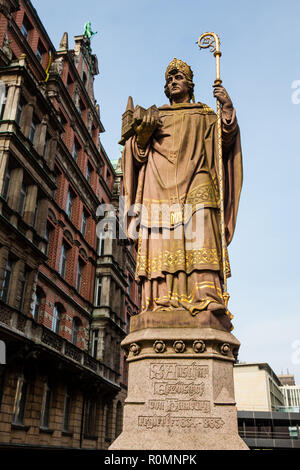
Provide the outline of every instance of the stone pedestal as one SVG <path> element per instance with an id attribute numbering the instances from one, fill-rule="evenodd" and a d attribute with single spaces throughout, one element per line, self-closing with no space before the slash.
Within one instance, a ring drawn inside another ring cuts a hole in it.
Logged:
<path id="1" fill-rule="evenodd" d="M 249 449 L 238 434 L 237 421 L 237 413 L 234 396 L 233 377 L 233 366 L 240 344 L 236 338 L 226 330 L 228 326 L 226 318 L 220 319 L 207 312 L 194 317 L 185 311 L 143 313 L 132 318 L 130 333 L 121 344 L 128 355 L 127 360 L 129 364 L 128 396 L 125 403 L 123 431 L 110 447 L 111 450 L 194 450 Z"/>

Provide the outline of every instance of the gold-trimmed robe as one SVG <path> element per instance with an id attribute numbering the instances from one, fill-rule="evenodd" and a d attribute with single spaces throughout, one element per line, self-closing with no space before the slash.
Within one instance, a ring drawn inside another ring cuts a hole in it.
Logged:
<path id="1" fill-rule="evenodd" d="M 223 303 L 222 294 L 222 273 L 221 240 L 219 224 L 219 199 L 216 115 L 212 109 L 201 103 L 182 103 L 174 105 L 165 105 L 159 108 L 159 114 L 162 124 L 157 129 L 145 150 L 139 149 L 135 137 L 131 137 L 126 143 L 123 155 L 124 184 L 126 201 L 127 229 L 129 238 L 135 238 L 133 233 L 138 220 L 138 248 L 136 272 L 136 279 L 142 283 L 142 310 L 153 310 L 171 308 L 186 308 L 192 313 L 202 310 L 211 302 Z M 222 116 L 223 172 L 224 182 L 224 209 L 227 245 L 231 241 L 234 231 L 242 181 L 242 158 L 238 126 L 234 110 L 229 120 Z M 194 233 L 200 219 L 202 234 L 199 241 L 191 244 L 185 234 L 188 227 Z M 227 256 L 227 276 L 231 275 Z M 185 211 L 186 204 L 190 210 Z"/>

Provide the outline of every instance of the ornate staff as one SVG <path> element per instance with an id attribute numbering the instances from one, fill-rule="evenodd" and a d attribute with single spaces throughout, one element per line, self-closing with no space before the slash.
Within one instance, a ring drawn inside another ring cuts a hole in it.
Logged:
<path id="1" fill-rule="evenodd" d="M 230 297 L 227 291 L 226 262 L 226 252 L 227 248 L 225 236 L 224 206 L 223 187 L 224 189 L 223 174 L 222 149 L 222 140 L 221 117 L 221 103 L 217 99 L 217 120 L 218 142 L 218 155 L 219 177 L 220 207 L 220 225 L 221 231 L 222 253 L 223 280 L 223 299 L 227 308 L 229 297 Z M 209 48 L 216 58 L 216 78 L 214 82 L 215 85 L 219 85 L 223 82 L 220 78 L 220 59 L 221 55 L 220 46 L 220 40 L 218 35 L 213 32 L 208 32 L 201 35 L 198 40 L 197 43 L 200 49 Z"/>

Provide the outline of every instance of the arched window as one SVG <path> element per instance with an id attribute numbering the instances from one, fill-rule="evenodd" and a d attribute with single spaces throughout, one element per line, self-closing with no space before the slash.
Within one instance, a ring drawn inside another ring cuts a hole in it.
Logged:
<path id="1" fill-rule="evenodd" d="M 34 302 L 32 312 L 32 316 L 35 321 L 38 321 L 41 310 L 41 308 L 45 298 L 45 295 L 42 289 L 38 286 L 37 285 L 36 291 L 34 297 Z"/>
<path id="2" fill-rule="evenodd" d="M 96 402 L 94 399 L 90 398 L 86 400 L 85 409 L 85 436 L 88 437 L 94 437 L 96 434 L 96 417 L 97 409 Z"/>
<path id="3" fill-rule="evenodd" d="M 82 326 L 82 322 L 81 321 L 78 317 L 74 317 L 72 325 L 72 343 L 75 345 L 77 345 L 80 328 Z"/>
<path id="4" fill-rule="evenodd" d="M 50 380 L 49 379 L 45 382 L 44 386 L 41 415 L 41 428 L 47 429 L 49 428 L 50 416 L 52 401 L 52 384 Z"/>
<path id="5" fill-rule="evenodd" d="M 63 309 L 62 308 L 59 304 L 55 304 L 54 306 L 53 313 L 52 321 L 52 325 L 51 329 L 56 333 L 59 333 L 62 316 Z"/>
<path id="6" fill-rule="evenodd" d="M 21 374 L 21 375 L 18 379 L 16 392 L 15 397 L 14 409 L 13 414 L 13 423 L 16 424 L 23 424 L 24 420 L 26 405 L 28 389 L 28 381 L 24 375 L 25 374 Z"/>
<path id="7" fill-rule="evenodd" d="M 123 426 L 123 408 L 121 403 L 120 400 L 117 404 L 116 409 L 116 415 L 115 434 L 115 438 L 116 438 L 121 434 Z"/>

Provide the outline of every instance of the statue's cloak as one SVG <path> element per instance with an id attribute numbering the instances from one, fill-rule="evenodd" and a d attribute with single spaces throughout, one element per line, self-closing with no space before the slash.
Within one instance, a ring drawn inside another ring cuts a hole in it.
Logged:
<path id="1" fill-rule="evenodd" d="M 135 136 L 127 140 L 123 153 L 123 171 L 124 177 L 126 228 L 129 239 L 138 239 L 138 250 L 136 279 L 144 277 L 151 279 L 164 277 L 168 273 L 183 271 L 188 274 L 194 271 L 208 270 L 219 271 L 222 277 L 221 242 L 219 216 L 220 197 L 219 192 L 217 117 L 212 109 L 201 103 L 183 103 L 175 105 L 165 105 L 159 108 L 161 124 L 155 132 L 147 148 L 143 151 L 137 145 Z M 239 129 L 234 110 L 230 120 L 222 119 L 223 174 L 224 186 L 224 208 L 226 241 L 228 246 L 234 233 L 242 183 L 242 156 Z M 184 236 L 177 238 L 174 232 L 189 226 L 194 230 L 196 226 L 196 214 L 201 214 L 203 234 L 201 241 L 191 246 Z M 169 229 L 169 237 L 163 236 L 163 232 Z M 137 226 L 139 220 L 138 237 L 134 232 Z M 188 205 L 188 209 L 185 213 L 183 205 Z M 228 276 L 230 272 L 228 263 Z"/>

